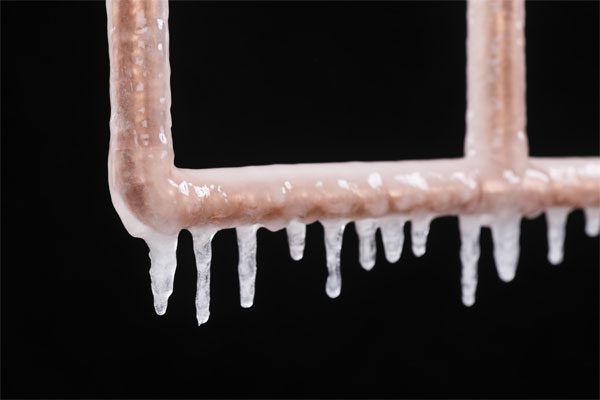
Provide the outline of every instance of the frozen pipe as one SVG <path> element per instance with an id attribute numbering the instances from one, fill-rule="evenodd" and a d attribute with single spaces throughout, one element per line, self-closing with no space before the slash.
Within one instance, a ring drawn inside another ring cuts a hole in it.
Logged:
<path id="1" fill-rule="evenodd" d="M 329 295 L 338 295 L 339 258 L 338 237 L 347 221 L 361 220 L 361 263 L 367 269 L 372 268 L 374 228 L 381 228 L 387 258 L 393 263 L 400 257 L 403 223 L 413 219 L 413 250 L 418 256 L 424 254 L 429 222 L 433 216 L 455 214 L 470 218 L 462 235 L 470 250 L 461 251 L 461 259 L 468 260 L 462 287 L 470 293 L 462 297 L 466 305 L 474 298 L 474 255 L 478 255 L 478 228 L 490 226 L 495 242 L 495 255 L 499 278 L 509 281 L 514 276 L 518 254 L 518 232 L 521 216 L 535 216 L 549 208 L 582 208 L 595 221 L 600 205 L 600 159 L 596 157 L 558 159 L 528 157 L 525 109 L 524 0 L 468 0 L 467 73 L 468 99 L 465 157 L 460 159 L 390 162 L 280 165 L 192 170 L 175 167 L 171 134 L 169 66 L 168 5 L 167 0 L 107 0 L 108 34 L 110 63 L 111 135 L 108 165 L 112 201 L 129 234 L 147 240 L 152 260 L 151 274 L 157 312 L 163 313 L 171 290 L 175 264 L 174 252 L 178 231 L 188 228 L 197 239 L 196 257 L 199 262 L 199 323 L 208 319 L 208 285 L 210 258 L 210 239 L 218 229 L 238 227 L 238 243 L 246 258 L 240 261 L 240 284 L 243 288 L 242 304 L 252 305 L 256 265 L 255 242 L 248 238 L 262 225 L 274 231 L 287 227 L 293 258 L 300 259 L 304 244 L 304 224 L 323 220 L 328 239 Z M 597 232 L 597 222 L 590 222 L 586 232 Z"/>

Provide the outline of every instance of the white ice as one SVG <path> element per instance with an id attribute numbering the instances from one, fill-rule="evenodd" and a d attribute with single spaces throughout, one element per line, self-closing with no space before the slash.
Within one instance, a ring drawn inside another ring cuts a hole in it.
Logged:
<path id="1" fill-rule="evenodd" d="M 475 296 L 478 280 L 478 262 L 480 255 L 480 235 L 481 227 L 480 220 L 478 216 L 463 215 L 459 217 L 459 226 L 461 241 L 460 257 L 462 265 L 461 283 L 462 293 L 462 301 L 465 306 L 472 306 L 475 302 Z"/>
<path id="2" fill-rule="evenodd" d="M 548 251 L 547 257 L 550 263 L 555 265 L 560 264 L 563 260 L 563 251 L 565 235 L 565 228 L 568 215 L 571 209 L 566 207 L 554 207 L 546 210 L 547 229 Z"/>
<path id="3" fill-rule="evenodd" d="M 404 225 L 406 221 L 405 217 L 395 216 L 380 218 L 379 224 L 386 258 L 388 262 L 393 263 L 397 262 L 400 259 L 404 242 Z"/>
<path id="4" fill-rule="evenodd" d="M 600 232 L 600 208 L 593 207 L 595 208 L 585 208 L 584 210 L 586 222 L 585 231 L 588 236 L 598 236 Z"/>
<path id="5" fill-rule="evenodd" d="M 326 283 L 326 293 L 330 298 L 334 298 L 338 297 L 341 291 L 341 273 L 340 269 L 341 257 L 341 249 L 346 222 L 338 221 L 322 221 L 322 223 L 324 230 L 326 254 L 326 260 L 328 272 L 328 275 Z"/>
<path id="6" fill-rule="evenodd" d="M 256 256 L 257 244 L 256 235 L 259 225 L 253 225 L 249 226 L 236 227 L 239 256 L 238 269 L 240 289 L 240 302 L 242 307 L 247 308 L 251 307 L 253 303 L 255 291 L 256 268 Z"/>
<path id="7" fill-rule="evenodd" d="M 354 222 L 359 241 L 359 261 L 362 267 L 366 270 L 370 270 L 374 267 L 376 260 L 376 238 L 377 222 L 373 219 L 365 219 Z"/>
<path id="8" fill-rule="evenodd" d="M 289 245 L 290 255 L 292 259 L 297 261 L 302 259 L 304 251 L 305 245 L 306 225 L 297 221 L 291 220 L 286 228 L 286 231 Z"/>
<path id="9" fill-rule="evenodd" d="M 178 235 L 167 236 L 156 233 L 151 236 L 144 238 L 149 248 L 149 254 L 151 261 L 150 273 L 151 281 L 151 287 L 154 299 L 154 304 L 155 310 L 158 315 L 163 315 L 166 311 L 169 298 L 173 290 L 174 277 L 177 263 L 176 254 Z"/>
<path id="10" fill-rule="evenodd" d="M 432 215 L 423 215 L 417 216 L 411 221 L 411 232 L 412 250 L 414 255 L 418 257 L 423 256 L 426 252 L 426 246 L 430 227 L 430 223 L 432 219 Z"/>
<path id="11" fill-rule="evenodd" d="M 521 216 L 517 214 L 505 214 L 493 216 L 490 226 L 492 233 L 494 248 L 494 257 L 498 274 L 501 280 L 508 282 L 512 280 L 515 276 L 519 259 L 520 245 L 520 230 Z"/>
<path id="12" fill-rule="evenodd" d="M 197 272 L 196 309 L 196 314 L 198 326 L 208 321 L 210 312 L 209 310 L 210 302 L 210 270 L 212 254 L 212 241 L 217 229 L 205 228 L 191 231 L 193 237 L 193 241 Z"/>

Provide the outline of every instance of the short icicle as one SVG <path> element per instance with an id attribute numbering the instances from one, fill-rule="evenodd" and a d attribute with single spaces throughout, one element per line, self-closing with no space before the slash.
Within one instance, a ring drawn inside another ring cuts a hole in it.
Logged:
<path id="1" fill-rule="evenodd" d="M 256 269 L 257 271 L 256 258 L 257 244 L 256 235 L 259 225 L 236 227 L 239 256 L 238 269 L 240 289 L 240 303 L 243 308 L 250 308 L 253 304 L 255 289 Z"/>
<path id="2" fill-rule="evenodd" d="M 290 253 L 291 258 L 296 261 L 301 260 L 303 256 L 305 245 L 306 225 L 300 222 L 293 220 L 291 220 L 286 228 Z"/>
<path id="3" fill-rule="evenodd" d="M 415 218 L 411 221 L 411 234 L 412 248 L 413 254 L 417 257 L 423 256 L 426 252 L 426 246 L 430 227 L 430 223 L 432 218 L 429 214 L 424 216 L 419 216 Z"/>
<path id="4" fill-rule="evenodd" d="M 174 277 L 177 263 L 176 254 L 178 235 L 165 235 L 156 233 L 148 237 L 144 238 L 149 248 L 149 254 L 151 261 L 150 273 L 152 290 L 155 310 L 158 315 L 164 315 L 168 305 L 168 300 L 173 290 Z"/>
<path id="5" fill-rule="evenodd" d="M 193 242 L 197 271 L 196 308 L 196 315 L 198 326 L 208 321 L 210 313 L 210 272 L 212 253 L 212 240 L 217 230 L 210 228 L 204 228 L 200 229 L 190 230 L 193 237 Z"/>
<path id="6" fill-rule="evenodd" d="M 494 248 L 494 257 L 498 274 L 501 280 L 508 282 L 512 280 L 515 276 L 519 259 L 520 245 L 520 230 L 521 216 L 517 214 L 504 214 L 493 218 L 490 225 Z"/>
<path id="7" fill-rule="evenodd" d="M 397 216 L 383 217 L 379 221 L 379 225 L 381 233 L 385 256 L 389 263 L 395 263 L 400 259 L 404 243 L 404 225 L 407 219 Z"/>
<path id="8" fill-rule="evenodd" d="M 338 297 L 341 291 L 341 270 L 340 266 L 341 262 L 341 249 L 346 222 L 338 221 L 323 221 L 322 223 L 324 230 L 326 254 L 326 264 L 327 262 L 328 275 L 326 283 L 326 293 L 330 298 L 334 298 Z"/>
<path id="9" fill-rule="evenodd" d="M 461 279 L 462 301 L 464 305 L 470 307 L 475 303 L 475 297 L 478 280 L 478 263 L 480 255 L 480 239 L 481 224 L 478 216 L 468 215 L 461 215 L 459 218 L 459 224 L 461 243 L 460 256 L 462 267 Z"/>
<path id="10" fill-rule="evenodd" d="M 556 207 L 554 208 L 549 208 L 546 212 L 547 229 L 548 251 L 547 257 L 550 263 L 555 265 L 560 264 L 563 260 L 563 251 L 565 236 L 565 228 L 570 208 L 564 207 Z"/>
<path id="11" fill-rule="evenodd" d="M 585 220 L 586 220 L 585 225 L 585 231 L 587 235 L 591 237 L 599 235 L 600 231 L 600 208 L 595 207 L 593 208 L 584 208 Z"/>
<path id="12" fill-rule="evenodd" d="M 359 261 L 362 267 L 366 270 L 370 270 L 374 267 L 376 260 L 376 236 L 377 224 L 375 220 L 371 219 L 363 219 L 365 220 L 356 221 L 355 224 L 356 231 L 359 239 Z"/>

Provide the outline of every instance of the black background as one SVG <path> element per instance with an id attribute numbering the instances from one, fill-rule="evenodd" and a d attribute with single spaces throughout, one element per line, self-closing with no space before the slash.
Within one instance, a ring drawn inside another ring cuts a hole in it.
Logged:
<path id="1" fill-rule="evenodd" d="M 197 328 L 194 313 L 195 273 L 190 233 L 181 232 L 175 288 L 165 317 L 154 316 L 149 282 L 147 246 L 127 234 L 112 206 L 108 192 L 106 166 L 109 136 L 108 64 L 105 3 L 2 3 L 2 396 L 7 397 L 128 397 L 311 396 L 452 397 L 599 397 L 599 240 L 585 237 L 583 212 L 577 210 L 569 217 L 564 263 L 556 268 L 547 262 L 544 216 L 522 223 L 520 264 L 514 282 L 503 284 L 494 271 L 489 231 L 483 232 L 477 304 L 468 310 L 460 302 L 458 229 L 455 217 L 434 220 L 425 257 L 414 258 L 407 238 L 401 262 L 390 266 L 379 253 L 376 267 L 368 273 L 358 266 L 355 228 L 347 226 L 342 254 L 343 291 L 337 300 L 328 299 L 323 288 L 326 274 L 322 228 L 317 223 L 308 227 L 306 259 L 296 263 L 288 257 L 285 233 L 258 232 L 258 278 L 254 308 L 239 308 L 235 231 L 218 232 L 213 243 L 211 320 Z M 415 159 L 461 156 L 465 131 L 465 2 L 331 3 L 230 3 L 172 2 L 170 10 L 173 133 L 178 166 L 193 168 L 300 162 Z M 532 156 L 590 156 L 599 154 L 599 2 L 536 2 L 527 2 L 528 131 Z"/>

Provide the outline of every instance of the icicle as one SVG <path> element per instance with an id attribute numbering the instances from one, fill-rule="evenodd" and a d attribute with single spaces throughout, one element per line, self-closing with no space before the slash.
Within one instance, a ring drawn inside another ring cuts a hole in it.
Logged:
<path id="1" fill-rule="evenodd" d="M 210 302 L 210 271 L 212 252 L 211 243 L 217 229 L 208 228 L 204 228 L 191 231 L 193 238 L 193 242 L 196 262 L 197 272 L 196 309 L 196 315 L 198 326 L 208 321 L 210 312 L 209 310 Z"/>
<path id="2" fill-rule="evenodd" d="M 256 266 L 256 252 L 257 246 L 256 235 L 259 225 L 253 225 L 236 228 L 239 256 L 238 268 L 240 288 L 240 302 L 242 307 L 247 308 L 252 306 L 255 292 Z"/>
<path id="3" fill-rule="evenodd" d="M 341 257 L 341 250 L 345 226 L 346 222 L 336 221 L 323 221 L 322 224 L 324 228 L 325 243 L 328 274 L 326 285 L 326 293 L 330 298 L 334 298 L 338 297 L 341 291 L 341 273 L 340 269 Z"/>
<path id="4" fill-rule="evenodd" d="M 396 216 L 386 217 L 381 219 L 379 223 L 383 243 L 384 247 L 384 251 L 387 261 L 391 263 L 395 263 L 400 259 L 404 242 L 404 231 L 403 229 L 406 219 Z"/>
<path id="5" fill-rule="evenodd" d="M 588 236 L 598 236 L 600 232 L 600 208 L 594 207 L 596 208 L 585 208 L 584 210 L 586 222 L 585 231 Z"/>
<path id="6" fill-rule="evenodd" d="M 478 262 L 480 255 L 480 245 L 479 241 L 481 226 L 478 216 L 463 215 L 459 217 L 459 225 L 461 241 L 460 257 L 462 265 L 461 283 L 462 293 L 462 301 L 465 306 L 472 306 L 475 302 L 475 296 L 478 280 Z"/>
<path id="7" fill-rule="evenodd" d="M 150 237 L 144 238 L 149 248 L 149 254 L 151 261 L 150 273 L 151 279 L 151 286 L 154 299 L 154 304 L 155 310 L 158 315 L 164 315 L 166 311 L 169 297 L 173 290 L 174 277 L 177 263 L 176 254 L 178 235 L 168 236 L 156 233 Z"/>
<path id="8" fill-rule="evenodd" d="M 289 245 L 290 255 L 292 259 L 297 261 L 302 259 L 305 245 L 306 225 L 292 219 L 286 229 Z"/>
<path id="9" fill-rule="evenodd" d="M 412 249 L 413 253 L 416 257 L 420 257 L 424 255 L 426 251 L 426 247 L 430 224 L 433 216 L 427 215 L 423 216 L 419 216 L 412 220 L 411 223 L 412 233 L 411 237 L 412 243 Z"/>
<path id="10" fill-rule="evenodd" d="M 548 251 L 548 255 L 547 255 L 549 262 L 555 265 L 560 264 L 563 260 L 563 251 L 565 235 L 565 227 L 570 208 L 562 207 L 558 207 L 554 208 L 550 208 L 546 211 L 547 229 Z"/>
<path id="11" fill-rule="evenodd" d="M 504 215 L 495 217 L 490 225 L 494 246 L 494 257 L 498 274 L 503 281 L 508 282 L 514 278 L 518 262 L 520 247 L 519 243 L 520 239 L 520 228 L 521 216 L 514 214 Z"/>
<path id="12" fill-rule="evenodd" d="M 362 267 L 366 270 L 370 270 L 374 267 L 376 259 L 376 235 L 377 225 L 375 220 L 371 219 L 364 219 L 366 220 L 356 221 L 355 224 L 356 229 L 359 240 L 359 260 Z"/>

